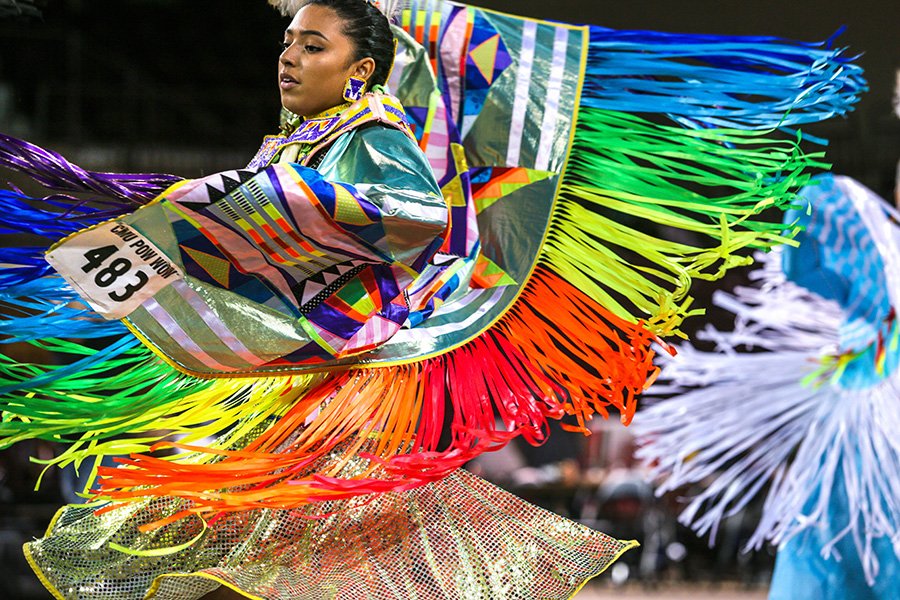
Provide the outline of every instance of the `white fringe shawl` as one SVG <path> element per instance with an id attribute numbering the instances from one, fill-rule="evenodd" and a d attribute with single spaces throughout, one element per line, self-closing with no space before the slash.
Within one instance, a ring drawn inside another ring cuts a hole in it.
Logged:
<path id="1" fill-rule="evenodd" d="M 878 562 L 871 545 L 875 538 L 888 537 L 900 558 L 900 376 L 896 371 L 870 388 L 846 389 L 833 380 L 805 384 L 804 379 L 821 370 L 822 358 L 837 351 L 838 333 L 843 317 L 840 307 L 784 279 L 778 252 L 759 258 L 765 266 L 755 274 L 763 283 L 758 289 L 738 288 L 734 295 L 716 293 L 715 302 L 737 315 L 734 332 L 721 332 L 709 327 L 700 337 L 716 342 L 716 352 L 702 352 L 686 345 L 664 367 L 660 386 L 651 388 L 650 394 L 679 393 L 640 412 L 635 422 L 640 447 L 638 455 L 658 481 L 658 495 L 689 485 L 702 483 L 706 488 L 691 499 L 678 519 L 701 535 L 709 533 L 711 545 L 721 520 L 738 512 L 758 494 L 765 494 L 763 515 L 747 549 L 760 547 L 766 540 L 779 545 L 803 530 L 820 527 L 834 536 L 821 550 L 824 557 L 837 557 L 833 546 L 849 534 L 857 547 L 869 586 L 878 575 Z M 874 232 L 887 268 L 897 266 L 897 241 Z M 848 505 L 842 515 L 828 509 L 839 477 L 845 491 Z M 889 282 L 892 300 L 897 297 L 896 278 Z M 740 351 L 740 347 L 758 350 L 754 353 Z"/>

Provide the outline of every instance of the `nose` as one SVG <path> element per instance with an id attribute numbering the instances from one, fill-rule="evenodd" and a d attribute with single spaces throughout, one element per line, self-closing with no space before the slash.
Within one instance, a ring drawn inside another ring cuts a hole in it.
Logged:
<path id="1" fill-rule="evenodd" d="M 294 66 L 296 62 L 293 51 L 295 44 L 291 43 L 288 47 L 284 48 L 279 57 L 279 62 L 284 65 L 289 66 Z"/>

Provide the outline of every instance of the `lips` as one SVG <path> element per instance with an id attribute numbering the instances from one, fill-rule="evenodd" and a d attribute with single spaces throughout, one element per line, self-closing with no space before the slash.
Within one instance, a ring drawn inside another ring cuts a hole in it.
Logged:
<path id="1" fill-rule="evenodd" d="M 296 79 L 289 75 L 285 73 L 281 73 L 279 79 L 279 84 L 280 88 L 285 90 L 290 89 L 300 84 Z"/>

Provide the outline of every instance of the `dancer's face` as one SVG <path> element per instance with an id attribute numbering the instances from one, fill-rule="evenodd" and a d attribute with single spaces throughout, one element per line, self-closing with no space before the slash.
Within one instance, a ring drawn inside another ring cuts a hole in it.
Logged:
<path id="1" fill-rule="evenodd" d="M 308 5 L 299 10 L 284 34 L 284 49 L 279 59 L 279 84 L 282 106 L 295 114 L 306 117 L 313 116 L 344 102 L 342 95 L 345 83 L 351 75 L 368 80 L 374 70 L 375 64 L 373 58 L 354 59 L 356 52 L 355 42 L 343 33 L 343 20 L 330 8 L 318 5 Z"/>

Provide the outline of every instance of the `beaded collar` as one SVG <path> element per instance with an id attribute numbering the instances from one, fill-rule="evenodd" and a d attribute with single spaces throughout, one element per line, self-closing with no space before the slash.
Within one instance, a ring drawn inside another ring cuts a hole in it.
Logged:
<path id="1" fill-rule="evenodd" d="M 305 164 L 316 152 L 332 142 L 337 136 L 362 125 L 375 121 L 404 131 L 410 138 L 415 139 L 409 127 L 406 115 L 399 101 L 392 96 L 379 93 L 368 93 L 355 103 L 340 105 L 317 115 L 303 120 L 292 132 L 279 135 L 266 136 L 258 152 L 247 167 L 254 168 L 266 167 L 286 146 L 296 144 L 301 145 L 299 155 L 301 164 Z"/>

